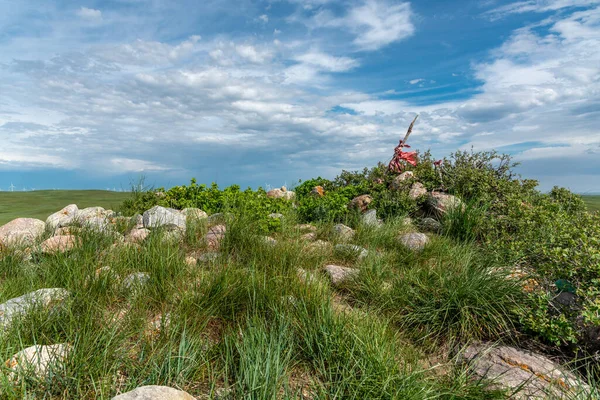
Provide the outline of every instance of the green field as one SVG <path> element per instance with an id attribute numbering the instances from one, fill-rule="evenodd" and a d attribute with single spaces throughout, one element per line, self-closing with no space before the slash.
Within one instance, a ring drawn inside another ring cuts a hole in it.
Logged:
<path id="1" fill-rule="evenodd" d="M 16 218 L 22 217 L 37 218 L 44 220 L 51 214 L 61 209 L 69 204 L 77 204 L 80 208 L 94 206 L 99 206 L 109 209 L 115 210 L 120 204 L 130 193 L 113 192 L 98 190 L 49 190 L 47 191 L 17 192 L 0 192 L 0 226 Z"/>
<path id="2" fill-rule="evenodd" d="M 600 211 L 600 195 L 584 195 L 583 198 L 587 205 L 590 211 Z"/>

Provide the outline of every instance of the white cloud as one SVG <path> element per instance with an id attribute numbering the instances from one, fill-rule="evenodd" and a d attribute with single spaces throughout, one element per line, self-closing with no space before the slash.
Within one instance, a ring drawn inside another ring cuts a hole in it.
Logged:
<path id="1" fill-rule="evenodd" d="M 408 82 L 412 85 L 414 85 L 422 82 L 425 80 L 422 78 L 416 78 L 418 79 L 413 79 Z"/>
<path id="2" fill-rule="evenodd" d="M 102 18 L 102 12 L 99 10 L 90 8 L 82 7 L 75 13 L 80 17 L 86 19 L 94 20 L 98 20 Z"/>
<path id="3" fill-rule="evenodd" d="M 297 56 L 295 59 L 300 62 L 319 68 L 319 69 L 331 72 L 342 72 L 350 70 L 358 66 L 359 64 L 357 60 L 347 57 L 336 57 L 317 51 L 313 51 Z"/>
<path id="4" fill-rule="evenodd" d="M 600 4 L 600 0 L 527 0 L 510 3 L 493 9 L 486 13 L 496 18 L 504 16 L 508 14 L 534 12 L 538 13 L 561 10 L 562 9 L 578 7 L 589 7 L 595 5 Z"/>
<path id="5" fill-rule="evenodd" d="M 268 23 L 269 19 L 268 15 L 264 14 L 259 16 L 259 20 L 260 20 L 264 23 Z"/>
<path id="6" fill-rule="evenodd" d="M 263 63 L 267 61 L 271 58 L 271 53 L 267 51 L 263 50 L 257 50 L 254 46 L 250 45 L 237 45 L 236 50 L 237 54 L 251 62 L 259 64 Z"/>

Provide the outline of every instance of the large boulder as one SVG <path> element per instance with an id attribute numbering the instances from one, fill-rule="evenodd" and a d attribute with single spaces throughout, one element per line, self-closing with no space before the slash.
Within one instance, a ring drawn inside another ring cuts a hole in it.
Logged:
<path id="1" fill-rule="evenodd" d="M 199 220 L 208 218 L 208 214 L 204 211 L 198 208 L 186 208 L 181 211 L 181 212 L 187 219 L 194 220 Z"/>
<path id="2" fill-rule="evenodd" d="M 41 243 L 41 250 L 44 254 L 48 254 L 63 253 L 68 251 L 74 248 L 80 241 L 76 236 L 70 235 L 58 235 L 50 238 Z"/>
<path id="3" fill-rule="evenodd" d="M 333 233 L 341 239 L 344 240 L 349 240 L 353 238 L 355 234 L 355 231 L 351 228 L 343 224 L 335 224 L 333 228 Z"/>
<path id="4" fill-rule="evenodd" d="M 77 205 L 72 204 L 65 207 L 61 210 L 49 216 L 46 220 L 46 225 L 52 230 L 63 227 L 69 225 L 73 223 L 78 209 Z"/>
<path id="5" fill-rule="evenodd" d="M 9 328 L 14 319 L 21 317 L 33 310 L 41 308 L 48 308 L 58 303 L 62 303 L 70 294 L 66 289 L 58 288 L 43 288 L 9 300 L 0 305 L 0 331 Z"/>
<path id="6" fill-rule="evenodd" d="M 462 203 L 460 199 L 452 195 L 447 194 L 438 192 L 433 192 L 429 194 L 428 203 L 432 210 L 437 214 L 441 216 L 445 214 L 454 207 L 458 207 L 462 205 Z"/>
<path id="7" fill-rule="evenodd" d="M 340 285 L 353 279 L 358 275 L 359 271 L 358 269 L 340 266 L 334 265 L 326 265 L 323 269 L 329 277 L 331 282 L 335 286 Z"/>
<path id="8" fill-rule="evenodd" d="M 82 209 L 76 211 L 74 217 L 74 221 L 84 224 L 87 221 L 93 219 L 100 218 L 104 219 L 108 217 L 113 213 L 108 211 L 101 207 L 89 207 Z"/>
<path id="9" fill-rule="evenodd" d="M 46 225 L 43 221 L 31 218 L 18 218 L 0 227 L 0 247 L 5 246 L 31 245 L 44 234 Z"/>
<path id="10" fill-rule="evenodd" d="M 571 398 L 576 398 L 574 394 L 584 395 L 589 392 L 589 387 L 580 378 L 546 357 L 538 354 L 508 346 L 499 346 L 495 347 L 488 344 L 479 343 L 468 346 L 459 357 L 470 366 L 470 370 L 476 377 L 490 380 L 499 388 L 517 391 L 509 398 L 522 399 Z"/>
<path id="11" fill-rule="evenodd" d="M 363 212 L 367 211 L 369 205 L 373 200 L 373 199 L 370 195 L 364 194 L 366 195 L 361 195 L 356 197 L 348 204 L 348 208 L 355 209 L 361 212 Z"/>
<path id="12" fill-rule="evenodd" d="M 187 393 L 170 387 L 150 385 L 139 387 L 129 392 L 121 394 L 112 398 L 112 400 L 194 400 L 194 397 Z"/>
<path id="13" fill-rule="evenodd" d="M 186 216 L 177 210 L 160 206 L 155 206 L 143 213 L 143 223 L 145 228 L 170 227 L 176 227 L 185 231 L 186 225 Z"/>
<path id="14" fill-rule="evenodd" d="M 426 195 L 427 194 L 427 190 L 423 184 L 419 182 L 415 182 L 411 187 L 410 191 L 409 192 L 409 196 L 410 198 L 415 200 L 422 196 Z"/>
<path id="15" fill-rule="evenodd" d="M 44 345 L 35 345 L 27 348 L 17 353 L 4 363 L 11 370 L 8 374 L 9 380 L 14 380 L 19 374 L 23 373 L 32 374 L 35 378 L 43 380 L 53 373 L 58 372 L 64 363 L 71 349 L 71 345 L 64 344 Z"/>
<path id="16" fill-rule="evenodd" d="M 411 250 L 415 251 L 419 251 L 423 249 L 429 242 L 429 237 L 422 233 L 412 232 L 403 234 L 398 237 L 399 242 L 405 247 Z"/>

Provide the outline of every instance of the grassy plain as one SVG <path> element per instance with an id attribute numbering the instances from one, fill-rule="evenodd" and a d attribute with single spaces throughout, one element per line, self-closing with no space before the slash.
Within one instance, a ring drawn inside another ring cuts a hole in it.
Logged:
<path id="1" fill-rule="evenodd" d="M 583 198 L 587 205 L 589 210 L 596 211 L 600 211 L 600 195 L 584 195 Z"/>
<path id="2" fill-rule="evenodd" d="M 116 209 L 120 204 L 130 193 L 114 192 L 99 190 L 48 190 L 44 191 L 20 192 L 0 192 L 0 226 L 14 219 L 21 217 L 45 219 L 51 214 L 61 209 L 69 204 L 77 204 L 80 208 L 94 206 L 101 206 L 107 209 Z"/>

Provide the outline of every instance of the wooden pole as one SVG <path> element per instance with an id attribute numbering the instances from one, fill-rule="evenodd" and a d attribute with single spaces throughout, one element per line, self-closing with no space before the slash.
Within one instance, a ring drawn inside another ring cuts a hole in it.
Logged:
<path id="1" fill-rule="evenodd" d="M 414 119 L 410 125 L 406 134 L 404 138 L 401 143 L 405 145 L 412 131 L 414 125 L 419 115 L 417 114 Z"/>

